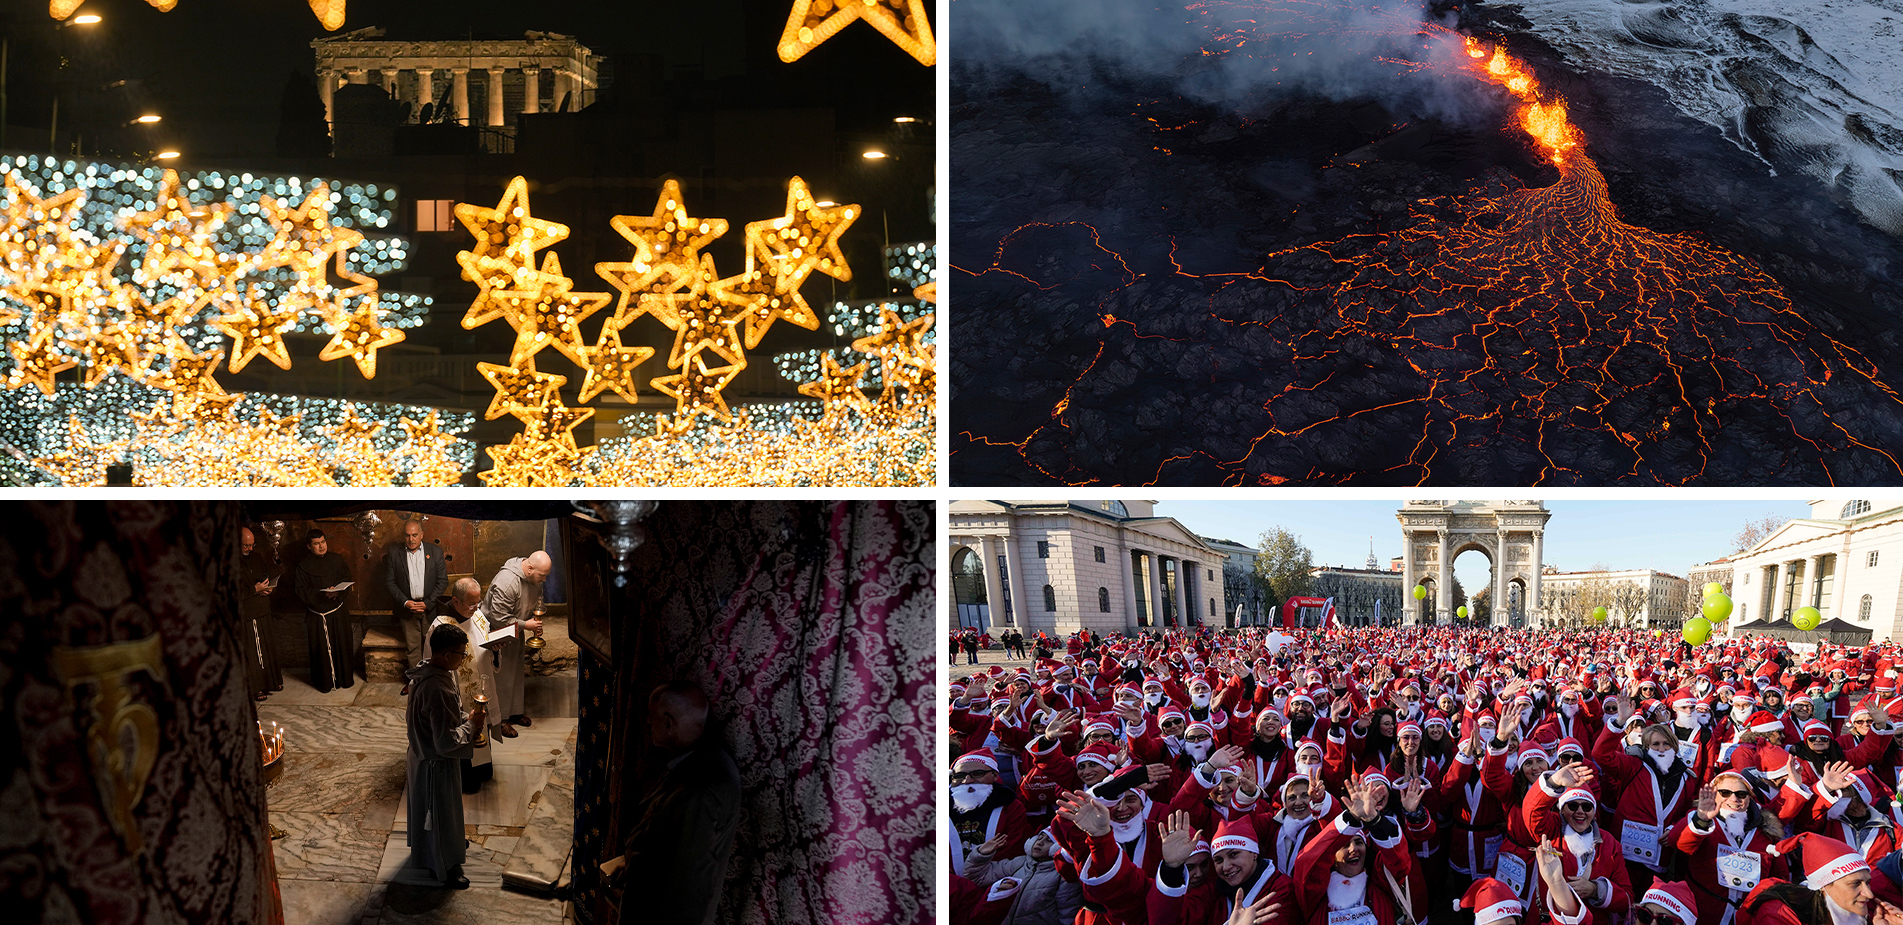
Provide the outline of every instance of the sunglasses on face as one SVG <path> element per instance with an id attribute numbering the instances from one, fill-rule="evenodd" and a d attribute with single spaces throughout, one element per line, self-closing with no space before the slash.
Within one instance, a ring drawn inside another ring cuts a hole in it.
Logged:
<path id="1" fill-rule="evenodd" d="M 1820 735 L 1816 736 L 1807 736 L 1807 742 L 1828 744 L 1830 741 L 1830 737 L 1826 735 Z"/>
<path id="2" fill-rule="evenodd" d="M 1185 741 L 1191 743 L 1204 743 L 1209 741 L 1213 738 L 1210 736 L 1194 736 L 1190 737 L 1186 737 Z"/>
<path id="3" fill-rule="evenodd" d="M 1562 808 L 1569 812 L 1589 812 L 1594 808 L 1592 804 L 1581 801 L 1568 804 Z"/>
<path id="4" fill-rule="evenodd" d="M 1180 720 L 1164 720 L 1160 722 L 1160 726 L 1164 728 L 1170 728 L 1185 725 L 1184 721 Z"/>
<path id="5" fill-rule="evenodd" d="M 1749 790 L 1742 790 L 1715 789 L 1715 793 L 1717 797 L 1727 799 L 1748 799 L 1751 795 Z"/>
<path id="6" fill-rule="evenodd" d="M 1634 921 L 1639 925 L 1652 925 L 1664 918 L 1642 907 L 1636 907 L 1631 910 Z"/>
<path id="7" fill-rule="evenodd" d="M 965 772 L 953 772 L 949 778 L 951 783 L 956 784 L 971 782 L 984 782 L 987 778 L 995 779 L 997 772 L 988 769 Z"/>

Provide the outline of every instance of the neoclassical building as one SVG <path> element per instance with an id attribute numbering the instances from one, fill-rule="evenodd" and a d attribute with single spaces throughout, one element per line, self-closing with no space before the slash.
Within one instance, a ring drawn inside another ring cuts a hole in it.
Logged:
<path id="1" fill-rule="evenodd" d="M 1221 570 L 1227 556 L 1173 518 L 1154 516 L 1154 501 L 953 501 L 949 506 L 950 532 L 949 557 L 959 624 L 1063 635 L 1081 629 L 1106 632 L 1205 624 L 1222 625 L 1226 610 Z"/>
<path id="2" fill-rule="evenodd" d="M 453 110 L 455 122 L 501 128 L 508 125 L 512 114 L 579 110 L 594 101 L 599 57 L 569 36 L 530 31 L 520 40 L 385 41 L 382 29 L 368 28 L 312 41 L 318 88 L 329 120 L 335 126 L 334 91 L 346 84 L 371 84 L 382 87 L 395 101 L 409 103 L 413 121 L 427 102 Z M 480 122 L 472 122 L 471 89 L 472 74 L 485 111 Z"/>
<path id="3" fill-rule="evenodd" d="M 1540 501 L 1407 501 L 1396 515 L 1403 533 L 1402 586 L 1407 592 L 1407 625 L 1450 622 L 1454 614 L 1452 571 L 1455 558 L 1469 550 L 1479 550 L 1490 560 L 1492 600 L 1507 605 L 1494 607 L 1492 621 L 1496 627 L 1525 622 L 1518 615 L 1526 613 L 1525 601 L 1540 601 L 1544 526 L 1552 515 Z M 1411 590 L 1418 585 L 1428 592 L 1424 602 L 1415 602 Z"/>
<path id="4" fill-rule="evenodd" d="M 1690 583 L 1686 578 L 1650 569 L 1567 571 L 1548 570 L 1543 574 L 1536 618 L 1540 626 L 1581 627 L 1593 625 L 1588 617 L 1596 607 L 1604 606 L 1608 611 L 1605 626 L 1627 628 L 1675 628 L 1685 620 Z"/>
<path id="5" fill-rule="evenodd" d="M 1371 552 L 1366 567 L 1360 569 L 1337 566 L 1317 566 L 1310 569 L 1311 583 L 1307 597 L 1334 598 L 1337 617 L 1345 626 L 1399 625 L 1406 614 L 1404 604 L 1412 602 L 1404 592 L 1402 572 L 1397 568 L 1381 569 Z"/>
<path id="6" fill-rule="evenodd" d="M 1199 539 L 1226 556 L 1225 568 L 1218 568 L 1218 580 L 1224 580 L 1228 570 L 1237 570 L 1239 581 L 1225 583 L 1224 626 L 1241 626 L 1266 625 L 1272 622 L 1271 608 L 1261 583 L 1253 579 L 1256 558 L 1260 550 L 1229 540 L 1204 536 Z M 1239 585 L 1241 594 L 1236 593 Z"/>
<path id="7" fill-rule="evenodd" d="M 1790 520 L 1754 546 L 1728 558 L 1734 607 L 1729 623 L 1732 628 L 1761 620 L 1788 621 L 1793 610 L 1806 604 L 1818 608 L 1824 620 L 1839 619 L 1872 631 L 1872 641 L 1881 641 L 1903 635 L 1903 501 L 1822 500 L 1811 502 L 1811 517 Z"/>

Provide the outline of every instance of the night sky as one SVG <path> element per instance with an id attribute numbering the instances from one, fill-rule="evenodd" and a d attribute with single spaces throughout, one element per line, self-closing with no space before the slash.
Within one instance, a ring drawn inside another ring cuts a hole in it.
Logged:
<path id="1" fill-rule="evenodd" d="M 175 146 L 192 159 L 271 155 L 283 86 L 290 72 L 312 73 L 311 40 L 375 25 L 393 39 L 520 38 L 527 29 L 566 34 L 626 67 L 635 55 L 662 55 L 670 77 L 698 69 L 708 80 L 750 73 L 762 75 L 755 106 L 819 99 L 838 108 L 842 133 L 888 123 L 896 115 L 931 117 L 932 74 L 868 25 L 856 22 L 796 63 L 781 65 L 773 51 L 792 0 L 564 0 L 552 3 L 457 0 L 351 0 L 345 25 L 335 33 L 326 33 L 303 0 L 183 0 L 164 14 L 141 0 L 89 0 L 79 11 L 104 16 L 102 24 L 56 29 L 43 0 L 12 0 L 0 14 L 0 32 L 8 39 L 9 150 L 33 151 L 45 148 L 53 75 L 60 74 L 69 90 L 62 105 L 62 126 L 78 119 L 123 152 Z M 157 129 L 121 129 L 120 124 L 143 111 L 158 112 L 165 120 Z M 61 72 L 54 65 L 62 53 L 69 65 Z"/>

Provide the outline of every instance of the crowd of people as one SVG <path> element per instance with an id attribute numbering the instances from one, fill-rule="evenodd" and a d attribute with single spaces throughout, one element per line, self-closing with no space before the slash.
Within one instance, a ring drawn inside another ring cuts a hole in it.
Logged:
<path id="1" fill-rule="evenodd" d="M 1037 923 L 1088 925 L 1535 925 L 1903 925 L 1903 854 L 1897 853 L 1903 755 L 1891 718 L 1903 716 L 1895 645 L 1807 646 L 1766 639 L 1717 640 L 1695 647 L 1659 632 L 1602 629 L 1582 632 L 1432 628 L 1300 630 L 1198 629 L 1071 639 L 1062 653 L 1023 668 L 954 669 L 950 692 L 952 913 L 954 924 Z"/>

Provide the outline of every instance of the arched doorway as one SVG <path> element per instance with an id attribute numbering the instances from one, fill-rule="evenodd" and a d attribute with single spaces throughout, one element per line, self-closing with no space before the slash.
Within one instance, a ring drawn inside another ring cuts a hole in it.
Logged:
<path id="1" fill-rule="evenodd" d="M 960 626 L 977 628 L 981 633 L 988 630 L 991 623 L 988 606 L 982 557 L 969 547 L 961 547 L 954 553 L 952 567 L 954 597 Z"/>
<path id="2" fill-rule="evenodd" d="M 1454 577 L 1452 626 L 1481 627 L 1494 625 L 1493 614 L 1498 608 L 1494 599 L 1494 567 L 1492 551 L 1478 542 L 1468 542 L 1450 550 Z M 1463 619 L 1458 616 L 1458 608 L 1463 604 L 1468 608 L 1469 616 Z"/>
<path id="3" fill-rule="evenodd" d="M 1437 603 L 1440 599 L 1437 579 L 1431 576 L 1424 576 L 1417 582 L 1417 586 L 1424 588 L 1426 592 L 1425 597 L 1417 601 L 1413 597 L 1412 588 L 1407 589 L 1406 606 L 1420 625 L 1438 625 Z"/>

